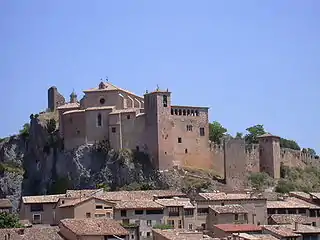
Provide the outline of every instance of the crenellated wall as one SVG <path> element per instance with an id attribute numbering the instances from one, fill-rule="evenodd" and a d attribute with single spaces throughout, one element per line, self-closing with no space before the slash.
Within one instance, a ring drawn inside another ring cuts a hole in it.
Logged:
<path id="1" fill-rule="evenodd" d="M 305 167 L 311 160 L 315 160 L 310 154 L 302 152 L 302 151 L 284 148 L 282 148 L 280 152 L 281 163 L 282 162 L 283 162 L 285 166 L 294 167 Z"/>
<path id="2" fill-rule="evenodd" d="M 248 172 L 259 172 L 260 170 L 260 157 L 259 148 L 259 144 L 247 144 L 246 147 L 246 168 Z"/>

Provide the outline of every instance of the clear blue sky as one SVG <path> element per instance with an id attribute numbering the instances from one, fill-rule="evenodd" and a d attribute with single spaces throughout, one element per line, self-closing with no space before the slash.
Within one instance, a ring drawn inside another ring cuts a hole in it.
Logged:
<path id="1" fill-rule="evenodd" d="M 257 0 L 227 1 L 147 0 L 143 1 L 99 0 L 92 1 L 70 0 L 39 1 L 33 0 L 1 0 L 0 5 L 0 102 L 1 120 L 0 133 L 1 137 L 16 133 L 31 115 L 47 108 L 47 88 L 54 84 L 67 98 L 74 88 L 79 96 L 82 90 L 99 85 L 100 78 L 108 77 L 110 82 L 121 87 L 142 95 L 146 89 L 154 89 L 158 83 L 161 88 L 168 88 L 173 92 L 173 104 L 210 106 L 210 121 L 218 120 L 233 134 L 255 124 L 263 124 L 268 131 L 283 137 L 296 140 L 302 147 L 310 147 L 320 151 L 319 103 L 320 87 L 320 0 L 273 0 L 263 1 Z"/>

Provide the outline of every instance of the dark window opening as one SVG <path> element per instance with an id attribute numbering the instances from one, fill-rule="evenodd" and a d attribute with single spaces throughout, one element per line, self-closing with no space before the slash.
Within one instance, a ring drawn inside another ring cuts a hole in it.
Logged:
<path id="1" fill-rule="evenodd" d="M 208 214 L 209 211 L 208 208 L 198 208 L 197 210 L 197 214 L 200 215 L 204 215 Z"/>
<path id="2" fill-rule="evenodd" d="M 222 202 L 221 205 L 222 206 L 226 205 Z"/>
<path id="3" fill-rule="evenodd" d="M 150 237 L 151 235 L 151 233 L 149 232 L 147 232 L 147 237 Z"/>
<path id="4" fill-rule="evenodd" d="M 78 130 L 76 132 L 78 136 L 80 133 L 80 131 Z"/>
<path id="5" fill-rule="evenodd" d="M 184 209 L 184 212 L 186 216 L 193 216 L 194 214 L 194 209 Z"/>
<path id="6" fill-rule="evenodd" d="M 200 130 L 200 136 L 205 136 L 205 133 L 204 128 L 201 127 Z"/>
<path id="7" fill-rule="evenodd" d="M 97 124 L 98 126 L 102 126 L 102 117 L 100 113 L 99 113 L 97 117 Z"/>
<path id="8" fill-rule="evenodd" d="M 135 214 L 138 215 L 142 215 L 143 214 L 143 210 L 135 210 Z"/>
<path id="9" fill-rule="evenodd" d="M 175 114 L 174 113 L 174 110 L 172 108 L 171 110 L 171 115 Z"/>
<path id="10" fill-rule="evenodd" d="M 186 113 L 186 110 L 183 110 L 183 114 L 185 117 Z"/>
<path id="11" fill-rule="evenodd" d="M 190 110 L 187 110 L 187 114 L 189 117 L 190 113 Z"/>
<path id="12" fill-rule="evenodd" d="M 136 151 L 140 152 L 139 151 L 139 146 L 136 146 Z"/>
<path id="13" fill-rule="evenodd" d="M 176 116 L 177 114 L 178 116 L 178 110 L 176 109 L 174 111 Z"/>
<path id="14" fill-rule="evenodd" d="M 89 212 L 86 213 L 86 218 L 91 218 L 91 213 Z"/>
<path id="15" fill-rule="evenodd" d="M 235 221 L 238 221 L 239 217 L 238 214 L 235 214 Z"/>
<path id="16" fill-rule="evenodd" d="M 30 206 L 31 209 L 31 212 L 39 212 L 43 211 L 43 204 L 42 204 L 34 203 L 36 204 L 31 204 L 31 208 Z"/>
<path id="17" fill-rule="evenodd" d="M 163 152 L 165 153 L 166 156 L 167 154 L 167 152 Z"/>
<path id="18" fill-rule="evenodd" d="M 146 214 L 148 215 L 157 214 L 163 214 L 163 210 L 162 209 L 156 210 L 157 209 L 153 210 L 146 210 Z"/>
<path id="19" fill-rule="evenodd" d="M 130 115 L 127 115 L 127 119 L 130 119 Z"/>
<path id="20" fill-rule="evenodd" d="M 194 110 L 191 110 L 191 116 L 192 116 L 196 115 L 194 114 Z"/>
<path id="21" fill-rule="evenodd" d="M 197 109 L 195 112 L 196 117 L 197 116 L 199 116 L 199 113 Z"/>
<path id="22" fill-rule="evenodd" d="M 186 147 L 185 151 L 186 155 L 188 153 L 188 149 Z"/>
<path id="23" fill-rule="evenodd" d="M 192 131 L 193 127 L 192 125 L 187 125 L 187 131 Z"/>
<path id="24" fill-rule="evenodd" d="M 182 138 L 180 137 L 178 137 L 178 143 L 182 143 Z"/>
<path id="25" fill-rule="evenodd" d="M 165 95 L 163 95 L 163 107 L 167 107 L 167 96 Z"/>
<path id="26" fill-rule="evenodd" d="M 102 106 L 105 102 L 105 99 L 103 98 L 100 99 L 100 103 Z"/>
<path id="27" fill-rule="evenodd" d="M 112 133 L 115 133 L 116 132 L 116 128 L 114 127 L 112 127 Z"/>
<path id="28" fill-rule="evenodd" d="M 121 210 L 121 217 L 126 217 L 127 215 L 127 211 L 125 210 Z"/>
<path id="29" fill-rule="evenodd" d="M 179 216 L 179 207 L 168 207 L 168 212 L 169 216 Z"/>
<path id="30" fill-rule="evenodd" d="M 182 115 L 182 111 L 183 110 L 179 109 L 179 115 Z"/>
<path id="31" fill-rule="evenodd" d="M 96 209 L 103 209 L 103 206 L 101 205 L 96 205 Z"/>

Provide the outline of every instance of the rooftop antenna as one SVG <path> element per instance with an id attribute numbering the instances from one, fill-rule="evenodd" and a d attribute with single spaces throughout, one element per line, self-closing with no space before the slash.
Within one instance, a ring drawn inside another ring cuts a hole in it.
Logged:
<path id="1" fill-rule="evenodd" d="M 108 82 L 108 76 L 106 76 L 106 82 Z"/>
<path id="2" fill-rule="evenodd" d="M 159 91 L 159 85 L 157 83 L 157 89 L 155 90 Z"/>

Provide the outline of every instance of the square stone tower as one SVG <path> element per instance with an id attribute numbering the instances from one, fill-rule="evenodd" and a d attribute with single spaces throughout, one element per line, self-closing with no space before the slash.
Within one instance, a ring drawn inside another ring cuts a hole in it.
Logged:
<path id="1" fill-rule="evenodd" d="M 156 168 L 161 169 L 167 169 L 173 166 L 173 156 L 174 150 L 172 142 L 172 134 L 170 134 L 173 126 L 170 122 L 171 120 L 171 92 L 157 89 L 157 90 L 152 92 L 144 94 L 144 105 L 146 117 L 145 121 L 146 133 L 146 141 L 147 149 L 150 154 L 151 160 Z"/>
<path id="2" fill-rule="evenodd" d="M 268 173 L 272 178 L 279 179 L 280 177 L 280 161 L 281 163 L 280 154 L 280 137 L 272 135 L 273 134 L 264 134 L 258 137 L 259 141 L 260 153 L 260 171 Z"/>

